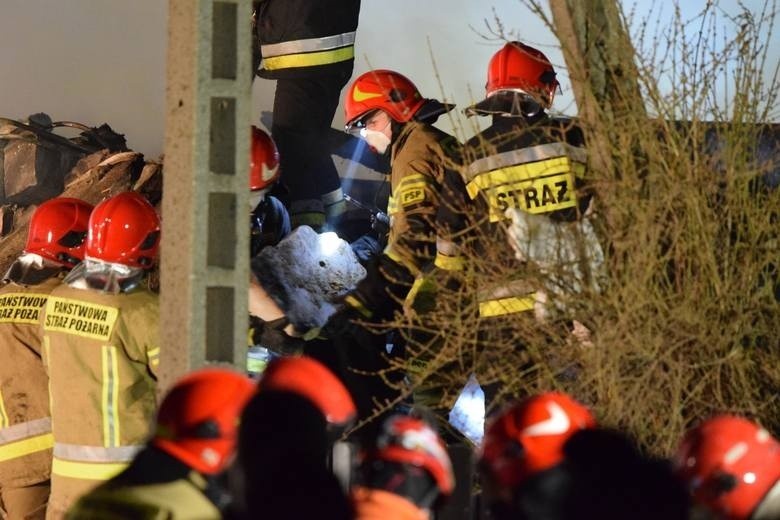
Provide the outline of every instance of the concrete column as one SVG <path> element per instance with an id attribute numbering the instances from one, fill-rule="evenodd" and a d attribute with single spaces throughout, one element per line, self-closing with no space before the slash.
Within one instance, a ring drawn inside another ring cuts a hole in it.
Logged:
<path id="1" fill-rule="evenodd" d="M 248 219 L 248 174 L 251 109 L 251 0 L 169 0 L 165 151 L 162 218 L 161 283 L 161 392 L 185 372 L 209 363 L 227 363 L 245 368 L 247 345 Z"/>

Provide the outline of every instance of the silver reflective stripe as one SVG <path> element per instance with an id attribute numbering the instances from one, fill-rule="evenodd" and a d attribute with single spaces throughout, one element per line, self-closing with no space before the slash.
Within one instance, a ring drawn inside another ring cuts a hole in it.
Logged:
<path id="1" fill-rule="evenodd" d="M 292 54 L 312 52 L 328 50 L 353 45 L 355 40 L 355 31 L 346 33 L 324 37 L 298 40 L 265 45 L 261 45 L 261 51 L 263 58 L 267 58 Z"/>
<path id="2" fill-rule="evenodd" d="M 344 200 L 344 194 L 342 188 L 337 189 L 332 191 L 321 195 L 322 202 L 326 205 L 331 205 L 340 202 Z"/>
<path id="3" fill-rule="evenodd" d="M 18 424 L 5 428 L 0 429 L 0 445 L 6 444 L 39 435 L 51 432 L 51 419 L 47 417 Z"/>
<path id="4" fill-rule="evenodd" d="M 561 142 L 556 142 L 515 150 L 507 151 L 476 160 L 468 166 L 467 175 L 469 182 L 478 174 L 519 164 L 529 163 L 559 157 L 566 156 L 578 162 L 586 163 L 587 155 L 585 149 Z"/>
<path id="5" fill-rule="evenodd" d="M 447 256 L 454 257 L 459 255 L 459 248 L 454 242 L 446 240 L 442 238 L 437 237 L 436 244 L 437 252 Z"/>
<path id="6" fill-rule="evenodd" d="M 143 445 L 138 445 L 107 447 L 79 445 L 61 443 L 55 442 L 53 450 L 53 456 L 65 460 L 91 462 L 122 462 L 131 461 L 137 452 L 142 449 Z"/>
<path id="7" fill-rule="evenodd" d="M 534 293 L 533 287 L 527 282 L 520 280 L 515 280 L 501 286 L 478 290 L 477 299 L 481 302 L 508 298 L 513 297 L 522 297 L 529 296 Z"/>

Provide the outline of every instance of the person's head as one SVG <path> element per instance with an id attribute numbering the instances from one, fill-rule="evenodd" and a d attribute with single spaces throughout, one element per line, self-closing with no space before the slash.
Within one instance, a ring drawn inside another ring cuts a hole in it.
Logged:
<path id="1" fill-rule="evenodd" d="M 89 287 L 112 292 L 128 290 L 136 285 L 146 271 L 151 269 L 157 261 L 160 239 L 160 220 L 155 210 L 147 200 L 136 192 L 129 191 L 120 193 L 98 204 L 90 215 L 85 248 L 85 259 L 83 263 L 83 272 L 72 271 L 69 282 L 78 277 L 84 277 Z"/>
<path id="2" fill-rule="evenodd" d="M 554 68 L 548 58 L 539 50 L 516 41 L 505 44 L 491 59 L 488 67 L 485 99 L 465 110 L 467 115 L 491 115 L 534 116 L 551 107 L 556 91 L 559 87 Z"/>
<path id="3" fill-rule="evenodd" d="M 529 477 L 559 464 L 564 459 L 563 446 L 576 431 L 595 427 L 596 421 L 590 410 L 567 395 L 559 392 L 548 392 L 533 396 L 511 406 L 495 418 L 486 428 L 479 463 L 480 470 L 484 477 L 486 491 L 493 501 L 510 501 L 516 489 Z"/>
<path id="4" fill-rule="evenodd" d="M 222 472 L 230 462 L 235 452 L 239 419 L 242 410 L 257 388 L 256 383 L 241 373 L 222 368 L 204 368 L 185 376 L 177 382 L 164 398 L 158 412 L 155 431 L 151 444 L 202 474 L 211 475 Z"/>
<path id="5" fill-rule="evenodd" d="M 363 74 L 354 80 L 347 90 L 345 98 L 345 126 L 347 131 L 355 131 L 377 152 L 381 154 L 385 153 L 393 138 L 394 128 L 413 119 L 415 115 L 424 105 L 426 100 L 422 97 L 418 89 L 411 80 L 399 73 L 390 70 L 378 69 Z"/>
<path id="6" fill-rule="evenodd" d="M 360 484 L 366 487 L 388 491 L 404 497 L 423 509 L 430 509 L 453 493 L 455 482 L 451 461 L 441 438 L 429 425 L 419 419 L 402 415 L 394 415 L 386 420 L 374 443 L 362 453 L 360 467 Z"/>
<path id="7" fill-rule="evenodd" d="M 764 429 L 745 418 L 729 415 L 719 415 L 706 420 L 686 433 L 676 453 L 675 466 L 677 473 L 687 484 L 694 501 L 723 518 L 731 520 L 763 520 L 780 517 L 780 443 Z"/>
<path id="8" fill-rule="evenodd" d="M 250 174 L 249 185 L 251 193 L 250 200 L 251 207 L 255 207 L 266 191 L 272 187 L 278 180 L 280 175 L 279 164 L 279 154 L 276 146 L 273 140 L 267 133 L 255 126 L 251 126 Z"/>
<path id="9" fill-rule="evenodd" d="M 355 405 L 349 392 L 340 379 L 324 365 L 312 358 L 302 356 L 300 357 L 284 357 L 275 359 L 268 364 L 259 382 L 261 392 L 282 392 L 295 394 L 311 403 L 322 415 L 326 422 L 328 431 L 334 440 L 349 428 L 355 420 L 357 414 Z"/>
<path id="10" fill-rule="evenodd" d="M 27 240 L 24 249 L 24 254 L 36 254 L 48 261 L 66 268 L 72 268 L 84 259 L 85 240 L 87 236 L 89 217 L 94 207 L 90 204 L 76 198 L 58 197 L 46 201 L 37 207 L 30 218 Z"/>

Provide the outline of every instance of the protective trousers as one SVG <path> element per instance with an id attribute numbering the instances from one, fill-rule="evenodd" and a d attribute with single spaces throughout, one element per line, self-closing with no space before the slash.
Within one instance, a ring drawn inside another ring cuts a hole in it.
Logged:
<path id="1" fill-rule="evenodd" d="M 335 215 L 344 209 L 344 200 L 339 176 L 331 158 L 328 145 L 332 122 L 339 100 L 341 90 L 350 77 L 348 72 L 333 71 L 335 73 L 308 78 L 285 78 L 277 80 L 273 111 L 272 136 L 279 150 L 280 158 L 281 181 L 289 191 L 287 203 L 290 210 L 293 227 L 303 224 L 322 227 L 326 213 Z"/>
<path id="2" fill-rule="evenodd" d="M 46 507 L 50 489 L 49 482 L 47 481 L 42 483 L 32 484 L 27 486 L 14 488 L 4 488 L 0 489 L 0 516 L 6 520 L 43 520 L 46 516 Z M 1 516 L 4 511 L 5 516 Z"/>

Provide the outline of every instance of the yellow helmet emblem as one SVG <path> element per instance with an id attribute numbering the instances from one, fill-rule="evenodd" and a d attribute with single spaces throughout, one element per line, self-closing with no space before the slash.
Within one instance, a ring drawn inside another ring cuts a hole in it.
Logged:
<path id="1" fill-rule="evenodd" d="M 354 101 L 358 102 L 362 102 L 372 98 L 382 97 L 382 93 L 365 92 L 359 89 L 359 85 L 355 85 L 352 94 Z"/>

